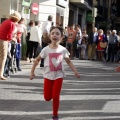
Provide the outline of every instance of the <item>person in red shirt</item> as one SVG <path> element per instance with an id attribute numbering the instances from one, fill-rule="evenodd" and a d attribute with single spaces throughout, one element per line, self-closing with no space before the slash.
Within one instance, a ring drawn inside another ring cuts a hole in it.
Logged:
<path id="1" fill-rule="evenodd" d="M 13 36 L 15 32 L 16 26 L 16 22 L 18 22 L 21 18 L 21 16 L 19 12 L 15 11 L 14 13 L 9 16 L 9 18 L 2 22 L 1 26 L 0 27 L 0 80 L 4 80 L 8 79 L 3 76 L 5 63 L 6 61 L 8 49 L 8 42 L 12 40 L 13 38 Z"/>
<path id="2" fill-rule="evenodd" d="M 102 61 L 103 60 L 103 56 L 105 51 L 105 48 L 103 48 L 100 46 L 100 42 L 104 43 L 105 42 L 107 41 L 107 38 L 105 34 L 103 34 L 103 30 L 101 29 L 99 29 L 97 39 L 97 57 L 99 61 Z"/>

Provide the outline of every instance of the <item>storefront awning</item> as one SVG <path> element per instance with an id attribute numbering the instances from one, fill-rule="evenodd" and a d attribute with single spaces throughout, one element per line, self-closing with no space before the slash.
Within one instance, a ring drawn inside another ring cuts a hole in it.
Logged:
<path id="1" fill-rule="evenodd" d="M 72 3 L 76 5 L 82 9 L 87 10 L 92 10 L 92 6 L 90 6 L 86 0 L 70 0 L 70 3 Z"/>

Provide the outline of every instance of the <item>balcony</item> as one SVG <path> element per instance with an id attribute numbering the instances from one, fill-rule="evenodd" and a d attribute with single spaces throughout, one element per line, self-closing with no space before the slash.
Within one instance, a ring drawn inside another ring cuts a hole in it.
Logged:
<path id="1" fill-rule="evenodd" d="M 68 2 L 64 0 L 57 0 L 56 4 L 63 7 L 68 7 Z"/>
<path id="2" fill-rule="evenodd" d="M 91 0 L 70 0 L 70 3 L 74 4 L 82 9 L 87 10 L 92 10 L 92 8 L 93 4 Z"/>

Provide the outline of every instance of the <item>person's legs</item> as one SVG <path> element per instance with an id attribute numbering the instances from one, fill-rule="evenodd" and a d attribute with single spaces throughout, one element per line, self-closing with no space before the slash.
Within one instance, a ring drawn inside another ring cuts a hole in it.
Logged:
<path id="1" fill-rule="evenodd" d="M 30 58 L 29 56 L 30 62 L 32 62 L 33 54 L 33 50 L 34 42 L 33 41 L 29 41 L 30 49 L 29 50 Z"/>
<path id="2" fill-rule="evenodd" d="M 70 43 L 68 41 L 66 44 L 66 49 L 70 52 L 68 53 L 72 52 L 70 50 Z M 70 56 L 69 55 L 69 57 L 70 57 Z"/>
<path id="3" fill-rule="evenodd" d="M 55 80 L 50 80 L 45 78 L 44 81 L 44 99 L 47 101 L 51 101 L 49 100 L 53 99 L 53 116 L 58 116 L 59 102 L 60 95 L 63 79 L 64 78 L 59 78 Z"/>
<path id="4" fill-rule="evenodd" d="M 93 43 L 92 48 L 92 58 L 94 61 L 96 54 L 96 43 Z"/>
<path id="5" fill-rule="evenodd" d="M 30 55 L 30 48 L 29 41 L 26 41 L 27 48 L 26 49 L 26 56 L 28 62 Z"/>
<path id="6" fill-rule="evenodd" d="M 21 55 L 21 48 L 20 44 L 17 44 L 17 46 L 16 50 L 17 48 L 16 52 L 17 50 L 16 55 L 16 64 L 18 71 L 21 71 L 20 65 Z"/>
<path id="7" fill-rule="evenodd" d="M 83 58 L 83 53 L 84 55 L 83 50 L 81 47 L 81 56 L 80 54 L 81 58 L 82 60 Z"/>
<path id="8" fill-rule="evenodd" d="M 52 94 L 53 102 L 53 116 L 58 116 L 59 103 L 60 99 L 60 94 L 62 86 L 63 78 L 59 78 L 55 80 L 53 86 Z"/>
<path id="9" fill-rule="evenodd" d="M 90 43 L 88 46 L 88 59 L 92 59 L 91 58 L 92 46 Z"/>
<path id="10" fill-rule="evenodd" d="M 44 98 L 46 101 L 50 101 L 52 98 L 52 90 L 54 81 L 52 80 L 51 80 L 44 78 Z"/>
<path id="11" fill-rule="evenodd" d="M 18 72 L 19 71 L 21 71 L 20 64 L 20 58 L 16 58 L 16 63 Z"/>
<path id="12" fill-rule="evenodd" d="M 40 67 L 44 67 L 44 59 L 42 58 L 40 63 Z M 42 40 L 42 49 L 48 45 L 46 42 L 45 44 Z"/>
<path id="13" fill-rule="evenodd" d="M 100 61 L 100 51 L 97 51 L 97 60 Z"/>
<path id="14" fill-rule="evenodd" d="M 4 73 L 4 69 L 7 56 L 7 53 L 8 49 L 7 51 L 8 47 L 8 42 L 6 41 L 0 40 L 0 79 L 4 80 L 3 73 Z"/>
<path id="15" fill-rule="evenodd" d="M 7 56 L 7 57 L 4 70 L 4 76 L 6 77 L 10 76 L 10 70 L 11 64 L 11 60 L 10 56 Z"/>
<path id="16" fill-rule="evenodd" d="M 108 50 L 108 57 L 107 61 L 110 61 L 111 57 L 112 49 L 111 45 L 109 45 Z"/>
<path id="17" fill-rule="evenodd" d="M 105 62 L 107 58 L 106 47 L 105 50 L 103 53 L 103 59 Z"/>
<path id="18" fill-rule="evenodd" d="M 71 59 L 74 59 L 74 50 L 73 43 L 70 43 L 70 53 Z"/>
<path id="19" fill-rule="evenodd" d="M 103 61 L 104 51 L 101 51 L 101 56 L 100 54 L 101 60 L 102 61 Z"/>
<path id="20" fill-rule="evenodd" d="M 77 48 L 76 51 L 76 57 L 79 58 L 79 52 Z"/>
<path id="21" fill-rule="evenodd" d="M 118 61 L 120 61 L 120 50 L 117 54 L 118 57 Z"/>
<path id="22" fill-rule="evenodd" d="M 34 48 L 33 46 L 34 52 L 33 58 L 35 59 L 37 56 L 36 55 L 36 51 L 38 46 L 38 42 L 34 42 Z"/>
<path id="23" fill-rule="evenodd" d="M 87 58 L 86 57 L 86 49 L 84 49 L 83 52 L 83 59 Z"/>
<path id="24" fill-rule="evenodd" d="M 116 46 L 114 45 L 112 45 L 112 50 L 111 57 L 111 61 L 114 62 L 114 58 L 115 54 L 116 50 L 115 52 Z"/>

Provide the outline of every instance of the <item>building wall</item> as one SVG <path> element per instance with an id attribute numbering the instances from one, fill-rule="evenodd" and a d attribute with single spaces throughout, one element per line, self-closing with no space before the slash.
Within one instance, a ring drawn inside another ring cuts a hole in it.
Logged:
<path id="1" fill-rule="evenodd" d="M 57 22 L 58 24 L 58 21 L 56 21 L 57 14 L 59 14 L 59 19 L 58 19 L 59 21 L 62 17 L 63 21 L 63 27 L 67 26 L 68 24 L 68 19 L 69 15 L 68 17 L 69 11 L 69 0 L 66 2 L 66 4 L 62 4 L 62 2 L 61 0 L 32 0 L 32 3 L 31 4 L 35 2 L 38 3 L 39 3 L 39 14 L 35 17 L 36 16 L 31 13 L 30 14 L 30 19 L 34 20 L 34 19 L 42 21 L 40 22 L 42 23 L 47 20 L 48 15 L 52 15 L 53 17 L 53 21 L 55 26 Z M 59 24 L 61 24 L 60 21 Z M 64 3 L 64 0 L 63 2 Z"/>
<path id="2" fill-rule="evenodd" d="M 56 4 L 55 0 L 45 0 L 35 1 L 33 0 L 32 3 L 36 2 L 39 3 L 39 14 L 37 16 L 36 20 L 40 20 L 41 22 L 41 23 L 47 20 L 48 15 L 52 15 L 53 17 L 54 24 L 56 21 Z M 34 16 L 31 12 L 30 17 L 33 21 L 35 18 L 35 14 Z"/>
<path id="3" fill-rule="evenodd" d="M 57 13 L 60 14 L 60 15 L 63 20 L 63 27 L 67 26 L 68 25 L 69 5 L 69 0 L 67 0 L 66 5 L 61 6 L 63 1 L 65 0 L 60 1 L 62 0 L 32 0 L 32 2 L 30 8 L 25 6 L 22 6 L 22 0 L 1 0 L 0 3 L 0 18 L 7 18 L 9 15 L 10 14 L 14 12 L 15 11 L 19 11 L 21 13 L 22 17 L 24 17 L 26 19 L 27 23 L 31 20 L 40 20 L 41 22 L 42 23 L 47 20 L 48 15 L 52 15 L 53 17 L 53 21 L 55 26 L 56 24 L 56 15 Z M 39 5 L 39 11 L 38 15 L 34 15 L 31 11 L 31 7 L 33 3 L 38 3 Z M 28 9 L 29 11 L 29 15 L 27 15 L 27 19 L 23 11 L 25 10 L 23 9 Z M 61 5 L 56 5 L 58 3 Z M 4 5 L 6 6 L 3 6 Z"/>
<path id="4" fill-rule="evenodd" d="M 10 0 L 1 0 L 0 3 L 0 18 L 6 18 L 9 16 L 11 7 Z M 1 19 L 0 20 L 1 23 Z"/>
<path id="5" fill-rule="evenodd" d="M 70 8 L 69 9 L 74 12 L 74 15 L 71 16 L 74 16 L 73 22 L 73 24 L 75 24 L 75 25 L 79 24 L 82 30 L 86 28 L 86 11 L 79 8 L 81 7 L 76 5 L 70 4 Z M 69 23 L 70 25 L 72 22 L 70 20 L 69 19 Z M 70 23 L 70 22 L 71 22 L 71 23 Z"/>
<path id="6" fill-rule="evenodd" d="M 59 17 L 57 19 L 59 20 L 55 22 L 61 24 L 62 24 L 63 28 L 64 27 L 68 25 L 69 11 L 69 0 L 65 1 L 66 0 L 56 0 L 56 4 L 57 2 L 56 7 L 57 11 L 56 12 Z"/>

